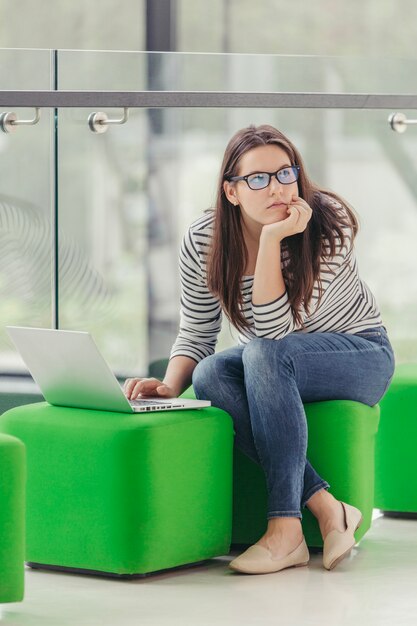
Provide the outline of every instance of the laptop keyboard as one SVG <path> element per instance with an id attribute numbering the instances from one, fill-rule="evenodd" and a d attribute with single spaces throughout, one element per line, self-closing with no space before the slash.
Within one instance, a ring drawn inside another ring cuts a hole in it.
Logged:
<path id="1" fill-rule="evenodd" d="M 146 406 L 161 405 L 165 405 L 168 403 L 165 401 L 145 400 L 133 400 L 135 401 L 130 401 L 131 406 Z"/>

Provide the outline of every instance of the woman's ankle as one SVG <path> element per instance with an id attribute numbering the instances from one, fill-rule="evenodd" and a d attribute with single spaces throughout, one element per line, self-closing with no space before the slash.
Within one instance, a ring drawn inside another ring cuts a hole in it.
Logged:
<path id="1" fill-rule="evenodd" d="M 317 492 L 307 501 L 306 505 L 318 521 L 320 530 L 323 538 L 323 540 L 330 531 L 336 529 L 342 531 L 344 530 L 344 518 L 343 509 L 340 502 L 324 489 Z"/>
<path id="2" fill-rule="evenodd" d="M 268 522 L 268 526 L 264 535 L 258 540 L 257 544 L 267 548 L 276 557 L 281 557 L 291 552 L 299 546 L 303 539 L 303 534 L 300 518 L 271 518 Z"/>
<path id="3" fill-rule="evenodd" d="M 293 537 L 302 536 L 303 533 L 300 518 L 294 517 L 295 518 L 283 517 L 275 517 L 269 519 L 267 529 L 264 536 L 279 536 L 291 538 Z"/>
<path id="4" fill-rule="evenodd" d="M 307 507 L 316 518 L 319 519 L 322 517 L 326 517 L 339 507 L 339 502 L 335 499 L 333 495 L 329 493 L 326 489 L 321 489 L 312 495 L 306 504 Z"/>

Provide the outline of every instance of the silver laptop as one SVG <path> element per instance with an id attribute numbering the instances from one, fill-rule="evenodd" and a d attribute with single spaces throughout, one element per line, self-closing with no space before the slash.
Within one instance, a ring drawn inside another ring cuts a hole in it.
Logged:
<path id="1" fill-rule="evenodd" d="M 47 401 L 53 405 L 129 413 L 163 410 L 203 408 L 211 405 L 209 401 L 175 398 L 164 399 L 150 398 L 128 401 L 118 381 L 98 349 L 91 335 L 87 332 L 7 326 L 7 331 Z"/>

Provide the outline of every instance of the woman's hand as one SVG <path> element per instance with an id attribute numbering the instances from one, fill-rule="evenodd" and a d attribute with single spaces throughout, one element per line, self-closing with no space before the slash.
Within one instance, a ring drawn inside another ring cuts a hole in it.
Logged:
<path id="1" fill-rule="evenodd" d="M 163 397 L 165 398 L 176 397 L 176 393 L 172 388 L 155 378 L 130 378 L 125 381 L 123 390 L 128 400 L 134 400 L 141 396 L 154 397 Z"/>
<path id="2" fill-rule="evenodd" d="M 275 235 L 281 240 L 287 237 L 304 231 L 312 215 L 312 209 L 305 200 L 297 196 L 293 196 L 291 202 L 288 206 L 287 212 L 289 216 L 283 220 L 276 222 L 272 224 L 264 225 L 262 229 L 262 234 Z"/>

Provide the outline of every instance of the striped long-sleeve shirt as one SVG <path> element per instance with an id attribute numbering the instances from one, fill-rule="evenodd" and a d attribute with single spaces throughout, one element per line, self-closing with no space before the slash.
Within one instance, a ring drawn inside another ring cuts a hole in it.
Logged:
<path id="1" fill-rule="evenodd" d="M 239 342 L 244 344 L 256 337 L 278 340 L 293 332 L 332 332 L 355 333 L 366 328 L 378 327 L 383 323 L 374 297 L 366 283 L 360 278 L 353 245 L 353 234 L 350 227 L 343 226 L 345 240 L 343 246 L 337 236 L 335 254 L 331 258 L 325 257 L 322 261 L 320 271 L 322 297 L 318 303 L 319 289 L 318 283 L 314 285 L 308 315 L 302 306 L 301 311 L 304 328 L 295 322 L 287 293 L 269 303 L 256 305 L 252 302 L 253 276 L 243 276 L 241 281 L 242 301 L 242 311 L 251 326 L 239 335 Z M 183 239 L 180 254 L 181 302 L 179 333 L 172 348 L 170 358 L 181 355 L 189 357 L 198 362 L 214 352 L 218 334 L 221 328 L 222 310 L 219 299 L 210 293 L 207 286 L 206 271 L 207 257 L 213 233 L 215 215 L 213 211 L 205 214 L 191 224 Z M 281 245 L 281 268 L 285 267 L 289 258 L 284 239 Z M 329 242 L 325 243 L 325 250 L 329 252 Z"/>

